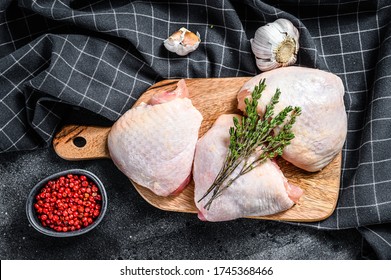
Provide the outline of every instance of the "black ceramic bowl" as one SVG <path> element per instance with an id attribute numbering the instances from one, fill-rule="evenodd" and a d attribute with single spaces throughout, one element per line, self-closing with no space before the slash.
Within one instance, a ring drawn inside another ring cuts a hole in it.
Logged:
<path id="1" fill-rule="evenodd" d="M 94 228 L 100 223 L 104 216 L 107 208 L 107 195 L 104 187 L 102 183 L 96 175 L 86 170 L 80 169 L 72 169 L 56 173 L 52 175 L 47 177 L 34 186 L 30 192 L 27 199 L 26 207 L 26 211 L 27 217 L 31 225 L 38 231 L 46 235 L 56 237 L 68 237 L 77 236 L 88 232 Z M 51 180 L 55 180 L 62 176 L 65 176 L 69 174 L 78 175 L 83 175 L 95 183 L 99 190 L 102 198 L 101 202 L 102 202 L 99 216 L 89 226 L 73 231 L 62 232 L 58 232 L 48 227 L 44 227 L 39 220 L 34 206 L 36 196 L 46 184 L 48 182 Z"/>

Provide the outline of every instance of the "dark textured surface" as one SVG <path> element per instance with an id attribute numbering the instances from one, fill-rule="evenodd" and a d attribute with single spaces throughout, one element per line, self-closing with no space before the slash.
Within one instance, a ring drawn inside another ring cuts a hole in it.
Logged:
<path id="1" fill-rule="evenodd" d="M 124 175 L 119 172 L 110 160 L 101 160 L 78 162 L 68 162 L 58 157 L 51 148 L 29 152 L 0 154 L 0 259 L 7 259 L 355 259 L 360 257 L 361 245 L 361 237 L 356 230 L 326 231 L 276 222 L 244 219 L 220 223 L 207 223 L 199 221 L 195 215 L 162 211 L 151 206 L 141 198 Z M 107 213 L 100 225 L 92 231 L 82 236 L 69 238 L 55 238 L 42 235 L 29 225 L 25 212 L 25 202 L 30 189 L 41 179 L 53 173 L 70 168 L 84 168 L 96 174 L 106 186 L 109 201 Z"/>

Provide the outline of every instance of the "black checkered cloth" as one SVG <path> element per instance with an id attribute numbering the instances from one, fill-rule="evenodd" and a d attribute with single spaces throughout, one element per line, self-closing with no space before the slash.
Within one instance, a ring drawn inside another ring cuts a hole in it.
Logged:
<path id="1" fill-rule="evenodd" d="M 112 122 L 119 118 L 149 86 L 162 79 L 185 78 L 252 76 L 259 73 L 249 43 L 257 28 L 278 18 L 285 18 L 292 21 L 301 34 L 297 65 L 327 70 L 342 78 L 346 90 L 344 98 L 348 120 L 348 135 L 344 146 L 340 196 L 334 215 L 324 221 L 305 225 L 325 229 L 358 228 L 365 240 L 373 249 L 377 258 L 391 258 L 391 45 L 391 2 L 387 0 L 374 1 L 330 0 L 270 0 L 266 1 L 202 0 L 166 2 L 160 1 L 88 0 L 1 0 L 0 5 L 0 153 L 48 147 L 60 122 L 68 115 L 77 114 L 79 107 L 95 113 Z M 168 52 L 161 42 L 181 26 L 200 33 L 202 42 L 196 51 L 184 57 Z"/>

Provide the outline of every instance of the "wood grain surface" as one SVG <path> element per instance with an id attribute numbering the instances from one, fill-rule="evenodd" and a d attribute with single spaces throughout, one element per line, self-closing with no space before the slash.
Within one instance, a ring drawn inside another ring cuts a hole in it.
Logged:
<path id="1" fill-rule="evenodd" d="M 312 222 L 322 220 L 330 216 L 335 209 L 339 193 L 341 162 L 341 154 L 339 154 L 329 165 L 319 172 L 312 173 L 304 171 L 279 158 L 278 163 L 289 182 L 302 188 L 304 192 L 298 203 L 288 210 L 277 214 L 266 216 L 249 217 L 247 218 L 304 222 Z M 238 78 L 212 78 L 186 79 L 186 83 L 189 89 L 190 97 L 195 107 L 200 111 L 204 118 L 199 133 L 199 138 L 210 128 L 219 115 L 227 113 L 240 113 L 237 109 L 237 101 L 236 96 L 241 86 L 251 77 L 242 77 Z M 107 136 L 111 127 L 100 127 L 67 125 L 56 134 L 53 143 L 56 153 L 61 157 L 67 160 L 84 160 L 110 157 L 107 145 Z M 144 199 L 152 205 L 162 210 L 192 213 L 197 213 L 194 201 L 194 184 L 192 180 L 187 188 L 177 196 L 159 197 L 147 189 L 133 182 L 134 187 Z M 164 80 L 150 87 L 139 99 L 134 106 L 136 106 L 142 102 L 148 102 L 152 95 L 159 92 L 174 89 L 178 80 Z M 86 139 L 86 146 L 78 147 L 74 144 L 74 140 L 79 137 Z"/>

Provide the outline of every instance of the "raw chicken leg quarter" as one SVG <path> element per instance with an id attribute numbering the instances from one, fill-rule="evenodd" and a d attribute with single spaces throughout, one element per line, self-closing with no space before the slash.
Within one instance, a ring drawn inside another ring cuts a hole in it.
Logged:
<path id="1" fill-rule="evenodd" d="M 341 79 L 337 76 L 331 73 L 315 69 L 291 66 L 268 71 L 254 77 L 244 84 L 238 95 L 238 108 L 243 111 L 245 110 L 244 98 L 251 97 L 251 93 L 256 85 L 263 79 L 265 79 L 266 87 L 259 101 L 257 111 L 260 116 L 264 115 L 266 107 L 269 103 L 277 88 L 281 91 L 279 102 L 275 107 L 275 115 L 287 106 L 300 106 L 303 112 L 298 118 L 292 129 L 295 137 L 291 142 L 284 150 L 282 157 L 298 167 L 311 172 L 320 170 L 330 163 L 333 159 L 342 149 L 347 133 L 347 117 L 343 100 L 344 92 L 344 87 Z"/>
<path id="2" fill-rule="evenodd" d="M 189 184 L 195 148 L 198 137 L 198 133 L 202 120 L 202 115 L 192 104 L 191 100 L 187 98 L 188 94 L 185 82 L 181 79 L 176 90 L 157 94 L 150 100 L 151 106 L 143 103 L 125 113 L 113 126 L 108 137 L 108 144 L 110 155 L 116 165 L 125 175 L 138 184 L 149 189 L 159 196 L 166 196 L 178 192 Z"/>

